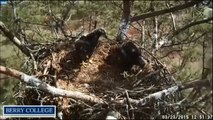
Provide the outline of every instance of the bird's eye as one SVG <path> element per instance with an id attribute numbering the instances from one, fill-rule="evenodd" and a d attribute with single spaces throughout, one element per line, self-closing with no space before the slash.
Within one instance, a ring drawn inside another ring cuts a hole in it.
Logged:
<path id="1" fill-rule="evenodd" d="M 135 52 L 137 50 L 133 49 L 132 48 L 131 52 Z"/>

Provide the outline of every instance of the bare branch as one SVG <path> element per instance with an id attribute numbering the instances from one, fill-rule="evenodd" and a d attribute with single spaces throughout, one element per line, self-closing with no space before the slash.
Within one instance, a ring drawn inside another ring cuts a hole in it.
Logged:
<path id="1" fill-rule="evenodd" d="M 68 3 L 65 10 L 63 11 L 62 16 L 62 20 L 65 21 L 68 17 L 69 19 L 68 15 L 69 17 L 69 13 L 71 9 L 73 4 L 72 3 Z"/>
<path id="2" fill-rule="evenodd" d="M 146 13 L 138 16 L 135 16 L 131 18 L 131 22 L 134 22 L 139 20 L 148 18 L 161 15 L 172 12 L 188 8 L 193 6 L 201 2 L 202 1 L 191 1 L 193 2 L 189 2 L 185 4 L 176 6 L 174 7 L 170 7 L 172 8 L 162 10 L 156 11 L 150 13 Z"/>
<path id="3" fill-rule="evenodd" d="M 205 65 L 206 53 L 205 49 L 206 51 L 205 47 L 206 49 L 206 43 L 205 42 L 206 40 L 204 38 L 202 45 L 202 50 L 203 54 L 202 55 L 202 79 L 205 79 L 203 78 L 208 77 L 204 75 Z"/>
<path id="4" fill-rule="evenodd" d="M 40 90 L 44 92 L 52 94 L 54 96 L 58 96 L 69 97 L 80 100 L 92 103 L 103 103 L 102 99 L 92 96 L 79 92 L 75 91 L 69 91 L 57 88 L 54 87 L 49 85 L 44 82 L 43 82 L 39 79 L 33 76 L 28 75 L 19 71 L 9 68 L 3 67 L 5 66 L 0 66 L 0 73 L 2 73 L 13 77 L 16 78 L 21 81 L 30 85 L 31 86 L 36 87 Z"/>
<path id="5" fill-rule="evenodd" d="M 173 26 L 173 31 L 177 30 L 176 29 L 176 25 L 173 13 L 171 11 L 170 15 L 172 20 Z M 168 3 L 166 4 L 168 8 L 170 8 L 169 4 Z"/>
<path id="6" fill-rule="evenodd" d="M 207 34 L 207 32 L 205 32 L 203 33 L 196 38 L 194 38 L 195 34 L 196 33 L 193 33 L 189 36 L 187 37 L 183 40 L 179 40 L 179 42 L 175 43 L 173 42 L 172 44 L 172 42 L 167 45 L 163 45 L 162 47 L 169 47 L 181 45 L 185 45 L 186 44 L 187 45 L 188 44 L 197 42 L 199 39 Z M 193 38 L 195 39 L 192 39 Z"/>
<path id="7" fill-rule="evenodd" d="M 193 106 L 200 102 L 201 102 L 207 99 L 212 96 L 212 95 L 213 94 L 211 90 L 210 92 L 199 97 L 196 101 L 192 102 L 193 103 L 189 106 Z"/>
<path id="8" fill-rule="evenodd" d="M 157 50 L 159 49 L 158 42 L 158 18 L 156 17 L 154 17 L 154 24 L 155 22 L 154 27 L 155 28 L 154 33 L 152 37 L 153 37 L 152 51 L 152 52 L 155 56 Z"/>
<path id="9" fill-rule="evenodd" d="M 194 22 L 191 23 L 185 26 L 184 27 L 177 30 L 173 33 L 171 38 L 172 38 L 176 35 L 185 30 L 193 26 L 201 24 L 206 23 L 212 20 L 213 20 L 213 17 L 212 17 L 210 18 L 209 18 L 202 20 Z"/>
<path id="10" fill-rule="evenodd" d="M 26 24 L 37 25 L 41 26 L 48 27 L 49 25 L 38 23 L 30 21 L 31 22 L 22 20 L 20 21 Z"/>
<path id="11" fill-rule="evenodd" d="M 8 39 L 9 37 L 9 40 L 13 42 L 25 55 L 29 57 L 30 55 L 30 51 L 26 48 L 24 43 L 23 43 L 9 30 L 1 20 L 0 22 L 0 29 L 4 34 Z"/>
<path id="12" fill-rule="evenodd" d="M 161 99 L 163 97 L 164 97 L 174 94 L 176 92 L 191 88 L 203 87 L 206 86 L 204 87 L 209 87 L 210 85 L 210 81 L 207 79 L 203 79 L 201 80 L 195 80 L 191 82 L 184 83 L 181 85 L 176 85 L 172 87 L 165 89 L 164 90 L 153 93 L 143 98 L 138 100 L 129 98 L 130 99 L 128 99 L 131 104 L 134 105 L 139 106 L 137 107 L 143 106 L 152 101 L 155 101 Z M 119 101 L 114 101 L 117 102 L 119 104 L 123 104 L 127 102 L 125 100 L 121 100 Z"/>
<path id="13" fill-rule="evenodd" d="M 196 80 L 185 83 L 182 84 L 184 85 L 181 85 L 179 90 L 183 90 L 191 88 L 203 87 L 206 86 L 204 87 L 208 87 L 212 84 L 210 84 L 211 81 L 207 79 L 203 79 L 201 80 Z"/>
<path id="14" fill-rule="evenodd" d="M 10 0 L 11 5 L 13 10 L 12 9 L 13 13 L 13 16 L 14 20 L 17 20 L 17 16 L 15 4 L 13 0 Z"/>
<path id="15" fill-rule="evenodd" d="M 141 27 L 142 32 L 141 33 L 141 37 L 143 38 L 141 38 L 143 45 L 142 43 L 142 47 L 145 47 L 145 21 L 143 21 L 143 23 Z"/>

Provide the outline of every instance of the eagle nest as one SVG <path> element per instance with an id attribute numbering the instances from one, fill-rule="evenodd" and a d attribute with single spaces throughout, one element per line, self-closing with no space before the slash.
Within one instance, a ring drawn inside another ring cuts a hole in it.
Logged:
<path id="1" fill-rule="evenodd" d="M 100 43 L 90 58 L 84 62 L 80 62 L 76 57 L 76 52 L 74 51 L 72 39 L 66 41 L 61 41 L 49 44 L 39 45 L 40 49 L 37 53 L 37 59 L 39 63 L 37 72 L 35 70 L 35 75 L 40 79 L 53 86 L 66 90 L 78 91 L 82 93 L 102 99 L 104 101 L 95 103 L 64 97 L 56 97 L 41 91 L 30 88 L 23 89 L 23 96 L 19 99 L 17 99 L 19 104 L 38 104 L 57 105 L 58 118 L 69 119 L 104 119 L 108 116 L 116 117 L 119 119 L 152 119 L 161 118 L 162 115 L 175 114 L 181 110 L 179 106 L 175 104 L 180 98 L 180 93 L 175 91 L 176 82 L 170 73 L 164 65 L 148 51 L 140 47 L 143 57 L 148 61 L 142 70 L 136 66 L 132 67 L 131 71 L 126 72 L 122 72 L 118 66 L 110 65 L 106 63 L 106 58 L 109 54 L 113 54 L 113 50 L 118 43 L 110 44 L 104 42 Z"/>

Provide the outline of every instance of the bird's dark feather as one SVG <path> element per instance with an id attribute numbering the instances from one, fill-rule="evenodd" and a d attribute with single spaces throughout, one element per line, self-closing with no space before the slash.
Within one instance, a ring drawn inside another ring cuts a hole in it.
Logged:
<path id="1" fill-rule="evenodd" d="M 127 70 L 127 71 L 131 69 L 133 65 L 137 65 L 141 67 L 141 69 L 145 66 L 146 62 L 143 58 L 140 50 L 133 42 L 126 42 L 122 44 L 117 46 L 115 48 L 111 48 L 115 50 L 110 50 L 114 52 L 109 53 L 109 55 L 106 59 L 107 63 L 112 64 L 116 64 L 122 68 L 123 70 Z M 114 61 L 111 61 L 112 60 Z"/>
<path id="2" fill-rule="evenodd" d="M 99 37 L 106 34 L 105 31 L 105 29 L 104 31 L 101 27 L 100 29 L 97 29 L 88 34 L 88 35 L 80 37 L 79 40 L 76 41 L 75 44 L 76 51 L 79 55 L 79 59 L 83 61 L 90 57 L 91 57 L 91 56 L 93 53 L 98 43 L 98 41 Z"/>

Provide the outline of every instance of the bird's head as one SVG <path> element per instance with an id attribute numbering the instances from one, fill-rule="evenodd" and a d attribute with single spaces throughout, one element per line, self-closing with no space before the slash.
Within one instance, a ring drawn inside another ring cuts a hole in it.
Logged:
<path id="1" fill-rule="evenodd" d="M 109 39 L 106 34 L 106 30 L 103 28 L 99 28 L 95 30 L 99 35 L 105 37 L 103 38 Z"/>

